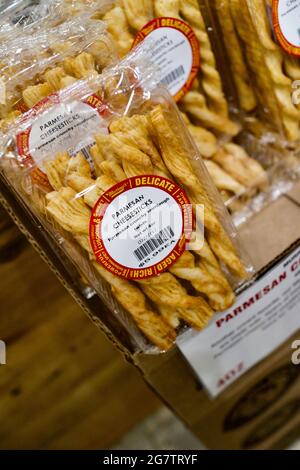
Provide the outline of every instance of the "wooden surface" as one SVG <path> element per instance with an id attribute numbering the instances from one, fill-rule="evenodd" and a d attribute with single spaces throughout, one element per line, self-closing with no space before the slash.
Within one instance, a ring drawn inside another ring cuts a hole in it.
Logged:
<path id="1" fill-rule="evenodd" d="M 159 403 L 133 368 L 124 361 L 122 357 L 90 321 L 65 291 L 48 268 L 28 244 L 20 250 L 19 243 L 15 251 L 10 247 L 10 255 L 8 259 L 4 256 L 0 257 L 0 339 L 7 343 L 7 364 L 0 367 L 0 449 L 101 449 L 111 447 L 130 429 L 158 407 Z"/>

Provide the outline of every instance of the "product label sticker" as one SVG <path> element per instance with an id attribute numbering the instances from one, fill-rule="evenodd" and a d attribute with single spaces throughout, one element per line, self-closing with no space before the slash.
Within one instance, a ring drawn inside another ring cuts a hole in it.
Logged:
<path id="1" fill-rule="evenodd" d="M 72 157 L 81 151 L 92 167 L 93 163 L 89 150 L 95 144 L 94 135 L 100 132 L 107 133 L 107 126 L 102 116 L 103 112 L 103 103 L 96 95 L 92 95 L 82 102 L 76 100 L 64 103 L 60 102 L 59 94 L 55 94 L 43 100 L 29 112 L 29 117 L 24 116 L 24 121 L 37 114 L 37 116 L 32 125 L 16 136 L 18 154 L 23 158 L 24 163 L 34 163 L 38 168 L 33 172 L 39 176 L 38 181 L 43 182 L 40 178 L 42 174 L 47 179 L 44 173 L 44 163 L 52 159 L 59 153 L 68 151 Z"/>
<path id="2" fill-rule="evenodd" d="M 299 247 L 241 294 L 232 308 L 225 312 L 215 315 L 208 327 L 201 332 L 189 331 L 178 340 L 178 346 L 212 398 L 215 397 L 256 364 L 270 354 L 296 332 L 300 329 L 300 249 Z"/>
<path id="3" fill-rule="evenodd" d="M 160 17 L 151 21 L 143 27 L 134 40 L 133 47 L 135 47 L 142 42 L 145 44 L 145 51 L 151 61 L 158 66 L 160 75 L 161 83 L 166 86 L 173 97 L 178 101 L 184 96 L 191 87 L 198 73 L 200 66 L 200 49 L 198 40 L 194 32 L 190 26 L 180 19 L 165 17 Z"/>
<path id="4" fill-rule="evenodd" d="M 274 32 L 279 43 L 284 50 L 289 54 L 297 56 L 300 56 L 300 0 L 273 0 L 272 11 Z"/>
<path id="5" fill-rule="evenodd" d="M 193 223 L 193 211 L 188 198 L 184 191 L 175 183 L 161 176 L 146 175 L 129 178 L 117 184 L 104 193 L 97 202 L 93 209 L 90 222 L 90 242 L 97 261 L 106 269 L 115 275 L 125 279 L 137 280 L 149 278 L 159 275 L 175 263 L 185 250 L 186 242 L 192 237 Z"/>

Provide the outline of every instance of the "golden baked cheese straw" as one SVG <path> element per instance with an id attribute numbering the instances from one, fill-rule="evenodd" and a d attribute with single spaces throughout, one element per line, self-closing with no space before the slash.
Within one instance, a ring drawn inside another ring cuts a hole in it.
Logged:
<path id="1" fill-rule="evenodd" d="M 164 162 L 171 173 L 175 178 L 183 187 L 187 188 L 190 195 L 191 202 L 198 204 L 203 204 L 205 209 L 205 225 L 207 229 L 207 238 L 213 250 L 220 260 L 222 260 L 235 275 L 241 279 L 246 278 L 246 272 L 230 239 L 217 218 L 211 203 L 204 188 L 195 175 L 187 154 L 176 134 L 169 123 L 166 117 L 166 113 L 160 105 L 150 112 L 152 124 L 156 130 L 160 149 Z"/>
<path id="2" fill-rule="evenodd" d="M 202 78 L 202 86 L 207 99 L 208 108 L 213 111 L 218 115 L 228 118 L 228 105 L 223 92 L 222 84 L 220 75 L 217 69 L 215 58 L 211 45 L 206 26 L 201 13 L 197 0 L 180 0 L 180 10 L 183 17 L 190 25 L 193 29 L 199 41 L 201 53 L 201 65 L 200 74 Z"/>
<path id="3" fill-rule="evenodd" d="M 215 10 L 218 16 L 220 26 L 222 30 L 224 45 L 229 56 L 233 79 L 235 83 L 240 103 L 242 109 L 248 112 L 253 111 L 257 105 L 257 101 L 255 93 L 250 80 L 243 53 L 235 28 L 231 13 L 230 4 L 230 0 L 214 0 L 215 6 Z"/>
<path id="4" fill-rule="evenodd" d="M 172 345 L 176 337 L 175 331 L 158 315 L 147 308 L 145 298 L 141 291 L 135 286 L 129 282 L 118 278 L 112 275 L 96 262 L 93 262 L 93 265 L 102 278 L 106 280 L 110 286 L 112 293 L 123 307 L 132 317 L 138 326 L 148 339 L 162 349 L 168 350 Z M 91 213 L 81 198 L 76 197 L 76 193 L 72 188 L 64 187 L 60 191 L 47 194 L 47 203 L 46 210 L 63 229 L 78 237 L 84 247 L 87 247 L 88 239 L 89 222 Z M 87 241 L 82 242 L 84 235 Z"/>
<path id="5" fill-rule="evenodd" d="M 211 111 L 206 105 L 204 96 L 198 91 L 189 91 L 183 98 L 180 103 L 180 108 L 189 115 L 197 121 L 199 121 L 201 125 L 213 130 L 226 134 L 233 136 L 237 135 L 240 130 L 240 125 L 234 122 L 223 116 Z"/>
<path id="6" fill-rule="evenodd" d="M 153 4 L 152 0 L 138 0 L 140 1 L 132 0 L 121 0 L 122 5 L 129 24 L 132 28 L 138 31 L 144 27 L 144 25 L 148 23 L 153 17 Z"/>

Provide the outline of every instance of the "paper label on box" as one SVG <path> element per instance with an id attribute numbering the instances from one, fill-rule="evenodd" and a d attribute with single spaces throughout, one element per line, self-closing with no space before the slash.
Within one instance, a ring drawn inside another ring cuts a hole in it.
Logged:
<path id="1" fill-rule="evenodd" d="M 274 0 L 272 7 L 273 25 L 275 34 L 278 41 L 282 48 L 289 54 L 297 56 L 300 56 L 300 0 Z"/>
<path id="2" fill-rule="evenodd" d="M 103 267 L 118 277 L 137 280 L 144 279 L 159 275 L 175 263 L 185 250 L 186 242 L 192 234 L 193 222 L 192 208 L 184 191 L 175 183 L 161 176 L 145 176 L 129 178 L 117 184 L 104 193 L 93 208 L 90 225 L 90 237 L 91 245 L 97 260 Z"/>
<path id="3" fill-rule="evenodd" d="M 225 312 L 215 315 L 208 327 L 201 332 L 189 331 L 178 340 L 178 346 L 211 396 L 215 397 L 252 367 L 271 353 L 300 328 L 300 247 L 288 256 L 241 294 L 232 308 Z"/>
<path id="4" fill-rule="evenodd" d="M 198 39 L 190 26 L 182 20 L 176 18 L 160 17 L 148 22 L 137 35 L 132 46 L 134 47 L 142 42 L 145 46 L 145 52 L 153 63 L 157 65 L 159 71 L 161 83 L 167 87 L 169 91 L 176 101 L 179 101 L 191 87 L 196 77 L 200 67 L 200 51 Z"/>

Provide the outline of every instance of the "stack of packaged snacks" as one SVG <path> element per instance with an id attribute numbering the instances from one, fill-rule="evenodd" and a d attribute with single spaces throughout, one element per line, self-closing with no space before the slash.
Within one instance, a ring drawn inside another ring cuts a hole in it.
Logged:
<path id="1" fill-rule="evenodd" d="M 165 89 L 157 86 L 157 79 L 153 77 L 152 66 L 144 66 L 144 51 L 137 48 L 133 53 L 115 66 L 98 74 L 95 56 L 86 61 L 76 54 L 57 63 L 38 77 L 38 84 L 30 67 L 28 80 L 24 79 L 24 88 L 19 83 L 17 101 L 21 97 L 29 109 L 20 116 L 10 116 L 1 133 L 1 171 L 18 195 L 88 280 L 121 324 L 131 335 L 133 345 L 138 349 L 151 350 L 151 344 L 163 350 L 169 349 L 185 324 L 201 330 L 208 322 L 214 312 L 229 308 L 234 302 L 234 288 L 247 279 L 252 271 L 250 266 L 241 259 L 236 243 L 236 235 L 220 198 L 210 179 L 203 162 L 171 97 Z M 65 43 L 62 51 L 73 52 L 73 43 Z M 192 241 L 192 229 L 197 241 Z"/>
<path id="2" fill-rule="evenodd" d="M 211 2 L 202 2 L 203 6 L 211 11 L 221 30 L 221 39 L 227 52 L 228 62 L 236 88 L 239 107 L 245 112 L 246 122 L 261 137 L 270 132 L 277 132 L 286 146 L 300 140 L 300 122 L 299 103 L 296 104 L 295 83 L 300 77 L 300 66 L 299 62 L 300 50 L 298 15 L 299 5 L 285 0 L 281 1 L 275 0 L 215 0 Z"/>
<path id="3" fill-rule="evenodd" d="M 48 22 L 29 35 L 26 28 L 6 41 L 0 44 L 0 60 L 2 71 L 0 85 L 0 125 L 2 129 L 9 121 L 24 112 L 32 108 L 44 98 L 53 93 L 81 79 L 101 72 L 107 65 L 116 61 L 117 57 L 114 46 L 106 32 L 103 22 L 79 15 L 73 17 L 68 21 L 62 21 L 62 16 L 56 26 L 48 18 Z M 58 16 L 56 15 L 50 19 L 58 21 Z"/>
<path id="4" fill-rule="evenodd" d="M 229 116 L 229 105 L 224 95 L 222 80 L 218 69 L 206 25 L 202 16 L 197 0 L 176 1 L 150 0 L 142 1 L 114 0 L 105 15 L 99 15 L 107 24 L 108 30 L 112 36 L 121 57 L 145 38 L 155 38 L 153 49 L 148 57 L 158 64 L 164 62 L 161 78 L 178 103 L 184 119 L 196 143 L 208 169 L 227 206 L 232 210 L 237 210 L 259 192 L 267 188 L 268 176 L 259 162 L 250 156 L 237 142 L 235 138 L 241 129 L 240 124 L 231 120 Z M 75 2 L 86 10 L 93 5 L 93 1 L 87 2 Z M 73 1 L 65 1 L 69 6 Z M 184 58 L 185 54 L 193 56 Z M 169 44 L 173 40 L 173 46 Z"/>
<path id="5" fill-rule="evenodd" d="M 30 110 L 43 105 L 45 99 L 50 95 L 55 99 L 55 95 L 58 90 L 75 83 L 81 78 L 97 74 L 110 63 L 116 62 L 118 57 L 111 39 L 105 30 L 105 24 L 98 20 L 91 20 L 91 11 L 85 12 L 75 11 L 71 16 L 67 14 L 70 10 L 63 9 L 61 2 L 55 0 L 51 2 L 30 2 L 26 0 L 15 0 L 2 11 L 0 52 L 2 71 L 0 82 L 0 128 L 4 132 L 13 120 Z M 85 296 L 90 297 L 94 293 L 84 278 L 77 280 Z M 97 10 L 105 11 L 107 0 L 102 0 L 97 3 Z M 88 139 L 81 147 L 88 159 L 89 143 Z M 36 171 L 36 178 L 44 179 L 44 175 Z M 70 269 L 71 275 L 74 276 L 74 270 Z"/>

